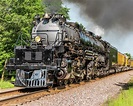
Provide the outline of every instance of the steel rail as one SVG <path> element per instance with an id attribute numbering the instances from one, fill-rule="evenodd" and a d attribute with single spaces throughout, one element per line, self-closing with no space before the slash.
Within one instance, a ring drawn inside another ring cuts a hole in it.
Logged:
<path id="1" fill-rule="evenodd" d="M 0 102 L 0 106 L 7 106 L 12 105 L 13 106 L 14 105 L 21 104 L 32 101 L 33 100 L 35 100 L 39 98 L 44 96 L 51 95 L 61 92 L 72 89 L 73 88 L 77 87 L 86 83 L 84 81 L 78 84 L 73 84 L 60 87 L 56 87 L 48 89 L 45 89 L 37 91 L 31 92 L 24 94 L 19 95 L 7 98 L 1 99 Z"/>

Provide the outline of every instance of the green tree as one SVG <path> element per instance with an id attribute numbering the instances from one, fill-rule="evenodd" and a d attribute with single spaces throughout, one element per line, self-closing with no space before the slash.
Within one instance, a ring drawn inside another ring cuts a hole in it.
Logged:
<path id="1" fill-rule="evenodd" d="M 66 19 L 70 20 L 69 13 L 68 15 L 69 9 L 70 8 L 63 7 L 59 9 L 61 10 L 58 11 L 59 14 L 63 14 L 63 15 Z"/>
<path id="2" fill-rule="evenodd" d="M 129 53 L 125 53 L 126 57 L 127 55 L 130 60 L 131 58 L 131 54 Z"/>
<path id="3" fill-rule="evenodd" d="M 75 23 L 78 29 L 84 31 L 87 29 L 83 26 L 84 25 L 80 23 L 80 24 L 77 22 Z"/>
<path id="4" fill-rule="evenodd" d="M 43 0 L 44 5 L 45 3 L 46 8 L 46 12 L 51 13 L 56 13 L 63 14 L 63 15 L 66 19 L 70 19 L 69 16 L 68 11 L 69 13 L 69 8 L 65 7 L 62 6 L 62 1 L 60 0 Z"/>
<path id="5" fill-rule="evenodd" d="M 36 14 L 44 14 L 45 8 L 45 6 L 43 5 L 41 0 L 1 0 L 0 3 L 0 37 L 0 71 L 2 71 L 4 63 L 6 59 L 13 55 L 13 51 L 14 47 L 19 35 L 22 34 L 23 38 L 25 39 L 30 38 L 31 27 L 33 18 L 35 15 Z"/>

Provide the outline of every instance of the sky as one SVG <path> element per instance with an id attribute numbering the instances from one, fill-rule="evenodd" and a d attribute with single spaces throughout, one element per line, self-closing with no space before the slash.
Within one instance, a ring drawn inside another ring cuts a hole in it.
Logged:
<path id="1" fill-rule="evenodd" d="M 88 16 L 90 15 L 86 15 L 82 13 L 82 8 L 84 8 L 80 6 L 80 4 L 68 2 L 66 2 L 66 0 L 63 1 L 63 6 L 70 8 L 69 14 L 70 16 L 70 21 L 75 22 L 82 23 L 86 28 L 88 30 L 93 32 L 97 35 L 102 36 L 102 39 L 109 42 L 112 46 L 116 47 L 121 53 L 130 53 L 133 57 L 133 40 L 132 42 L 133 38 L 133 33 L 132 31 L 128 31 L 129 28 L 126 28 L 128 29 L 124 31 L 121 27 L 117 27 L 111 28 L 113 25 L 110 27 L 110 25 L 109 27 L 107 22 L 107 24 L 103 29 L 102 24 L 101 27 L 99 23 L 99 25 L 90 17 Z M 109 28 L 106 28 L 107 27 Z"/>

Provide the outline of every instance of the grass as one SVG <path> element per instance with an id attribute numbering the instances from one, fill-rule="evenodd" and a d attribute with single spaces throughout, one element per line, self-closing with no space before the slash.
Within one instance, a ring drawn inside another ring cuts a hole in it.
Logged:
<path id="1" fill-rule="evenodd" d="M 0 79 L 0 89 L 2 89 L 13 88 L 14 86 L 11 82 L 15 81 L 15 79 L 13 75 L 10 80 L 6 81 L 1 81 Z"/>
<path id="2" fill-rule="evenodd" d="M 12 85 L 10 81 L 0 81 L 0 89 L 14 88 L 12 87 L 14 87 L 13 83 Z"/>
<path id="3" fill-rule="evenodd" d="M 120 94 L 119 94 L 117 98 L 109 100 L 106 102 L 106 106 L 133 106 L 133 77 L 128 83 L 126 87 L 128 88 L 126 90 L 122 90 Z"/>

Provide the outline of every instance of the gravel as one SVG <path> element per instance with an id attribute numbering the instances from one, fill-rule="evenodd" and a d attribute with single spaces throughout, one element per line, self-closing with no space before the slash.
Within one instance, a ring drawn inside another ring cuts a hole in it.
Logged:
<path id="1" fill-rule="evenodd" d="M 109 76 L 105 78 L 100 79 L 95 81 L 92 81 L 90 82 L 73 89 L 62 92 L 52 95 L 50 95 L 40 98 L 37 100 L 30 102 L 28 102 L 20 106 L 99 106 L 101 105 L 110 98 L 114 96 L 119 93 L 122 88 L 123 88 L 123 85 L 129 81 L 132 76 L 133 78 L 133 71 L 127 71 L 129 72 L 125 72 Z"/>

